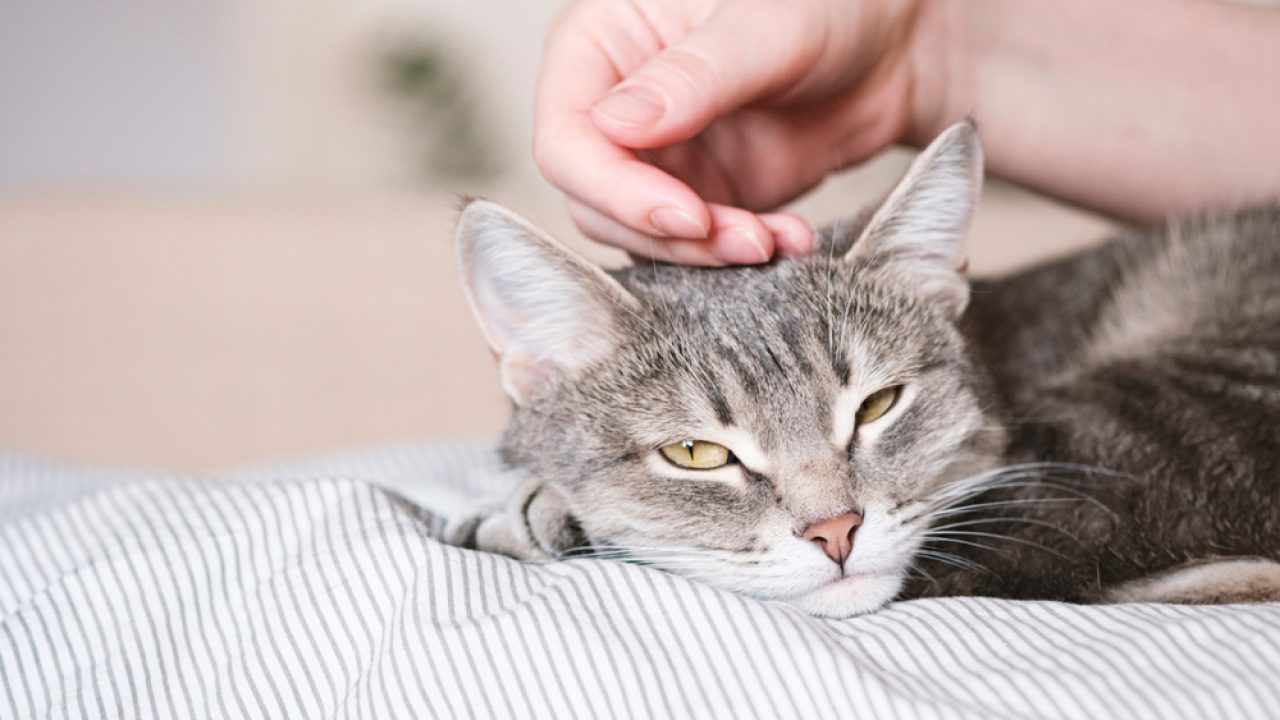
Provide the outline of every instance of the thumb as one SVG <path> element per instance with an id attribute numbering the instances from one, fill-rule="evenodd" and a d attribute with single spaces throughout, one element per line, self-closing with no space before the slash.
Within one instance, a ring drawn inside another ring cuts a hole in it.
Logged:
<path id="1" fill-rule="evenodd" d="M 794 65 L 795 58 L 781 57 L 785 44 L 770 40 L 779 37 L 774 27 L 765 35 L 760 30 L 771 25 L 754 13 L 743 22 L 741 8 L 730 5 L 718 12 L 679 41 L 667 47 L 635 69 L 591 108 L 592 121 L 601 132 L 619 145 L 635 148 L 661 147 L 693 138 L 718 118 L 750 102 L 779 84 L 783 78 L 783 68 Z"/>

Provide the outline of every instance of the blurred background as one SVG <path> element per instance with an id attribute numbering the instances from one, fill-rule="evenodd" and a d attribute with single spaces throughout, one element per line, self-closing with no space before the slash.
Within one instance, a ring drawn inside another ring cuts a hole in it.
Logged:
<path id="1" fill-rule="evenodd" d="M 0 4 L 0 447 L 87 462 L 201 471 L 333 449 L 435 437 L 499 433 L 508 411 L 485 347 L 462 297 L 448 243 L 457 193 L 477 193 L 508 204 L 604 264 L 621 264 L 622 256 L 583 242 L 573 233 L 560 199 L 539 176 L 529 155 L 532 99 L 544 30 L 561 3 L 556 0 L 219 0 L 97 0 L 91 3 L 8 0 Z M 999 272 L 1094 241 L 1107 229 L 1103 221 L 996 182 L 988 187 L 972 238 L 972 267 L 979 275 Z M 897 151 L 833 179 L 796 206 L 811 222 L 827 222 L 878 196 L 905 166 L 911 154 Z"/>

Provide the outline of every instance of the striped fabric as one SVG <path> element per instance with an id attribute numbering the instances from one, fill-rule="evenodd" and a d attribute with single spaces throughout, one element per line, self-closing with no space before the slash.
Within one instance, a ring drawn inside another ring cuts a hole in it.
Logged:
<path id="1" fill-rule="evenodd" d="M 429 505 L 479 489 L 499 492 L 505 482 L 484 442 L 469 442 L 394 449 L 242 472 L 223 479 L 180 480 L 137 473 L 97 473 L 0 455 L 0 717 L 180 718 L 625 717 L 971 717 L 1280 718 L 1280 605 L 1190 608 L 1147 605 L 1093 607 L 971 599 L 899 603 L 880 613 L 844 621 L 815 620 L 783 604 L 755 602 L 646 568 L 588 560 L 534 565 L 445 546 L 431 539 L 440 517 L 378 487 L 384 484 Z"/>

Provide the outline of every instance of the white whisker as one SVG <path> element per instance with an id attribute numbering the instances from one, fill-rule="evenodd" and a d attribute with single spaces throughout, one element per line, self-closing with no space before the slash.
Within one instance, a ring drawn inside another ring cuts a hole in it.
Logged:
<path id="1" fill-rule="evenodd" d="M 1058 556 L 1065 559 L 1070 559 L 1065 554 L 1038 543 L 1025 539 L 1012 536 L 976 531 L 946 531 L 939 534 L 934 539 L 940 539 L 944 536 L 963 535 L 963 536 L 982 537 L 1004 540 L 1033 547 Z"/>
<path id="2" fill-rule="evenodd" d="M 1042 499 L 1032 498 L 1014 500 L 985 502 L 969 505 L 962 505 L 948 508 L 932 513 L 932 517 L 938 518 L 958 514 L 966 514 L 980 510 L 1000 507 L 1082 502 L 1084 498 L 1046 498 Z"/>

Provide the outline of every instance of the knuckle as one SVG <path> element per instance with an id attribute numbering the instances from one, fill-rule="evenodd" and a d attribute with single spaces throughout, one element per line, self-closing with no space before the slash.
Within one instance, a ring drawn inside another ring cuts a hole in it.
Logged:
<path id="1" fill-rule="evenodd" d="M 670 89 L 683 93 L 687 93 L 689 97 L 705 97 L 712 96 L 714 90 L 723 84 L 718 63 L 710 57 L 706 51 L 694 48 L 672 47 L 665 51 L 651 71 L 654 80 Z"/>

